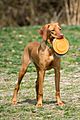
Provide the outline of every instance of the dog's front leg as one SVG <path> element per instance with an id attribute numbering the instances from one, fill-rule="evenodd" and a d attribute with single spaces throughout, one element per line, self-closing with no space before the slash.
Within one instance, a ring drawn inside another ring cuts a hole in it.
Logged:
<path id="1" fill-rule="evenodd" d="M 44 70 L 37 70 L 37 75 L 36 88 L 37 99 L 37 103 L 36 106 L 38 107 L 42 107 L 42 103 L 43 95 L 43 84 L 45 72 Z"/>
<path id="2" fill-rule="evenodd" d="M 57 105 L 62 106 L 65 104 L 61 101 L 60 94 L 60 68 L 58 67 L 59 68 L 55 68 L 55 83 L 56 93 L 56 97 Z"/>

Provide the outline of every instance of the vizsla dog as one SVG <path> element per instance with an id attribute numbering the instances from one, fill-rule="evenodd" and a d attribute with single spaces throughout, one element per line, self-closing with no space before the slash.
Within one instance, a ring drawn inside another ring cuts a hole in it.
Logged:
<path id="1" fill-rule="evenodd" d="M 52 46 L 52 41 L 56 38 L 63 38 L 63 34 L 61 33 L 61 29 L 59 25 L 57 24 L 59 23 L 49 23 L 51 24 L 47 24 L 42 27 L 39 32 L 43 39 L 40 43 L 36 41 L 37 42 L 32 42 L 30 43 L 25 47 L 22 59 L 22 65 L 19 73 L 18 80 L 18 81 L 15 87 L 12 100 L 12 103 L 15 104 L 17 103 L 17 94 L 19 90 L 21 81 L 23 77 L 26 72 L 28 66 L 31 62 L 31 60 L 34 64 L 36 68 L 37 72 L 36 90 L 36 94 L 37 102 L 36 106 L 39 107 L 43 106 L 42 105 L 43 93 L 43 83 L 44 79 L 45 71 L 50 69 L 53 68 L 54 68 L 55 76 L 55 81 L 56 95 L 56 99 L 57 105 L 62 106 L 65 104 L 61 101 L 60 94 L 60 57 L 58 57 L 54 51 L 53 47 Z"/>

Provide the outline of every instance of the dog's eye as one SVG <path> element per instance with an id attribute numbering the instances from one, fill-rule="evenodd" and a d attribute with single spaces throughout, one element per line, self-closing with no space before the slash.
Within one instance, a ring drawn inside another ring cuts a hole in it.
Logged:
<path id="1" fill-rule="evenodd" d="M 50 30 L 53 31 L 55 30 Z"/>
<path id="2" fill-rule="evenodd" d="M 52 34 L 55 30 L 51 30 Z"/>

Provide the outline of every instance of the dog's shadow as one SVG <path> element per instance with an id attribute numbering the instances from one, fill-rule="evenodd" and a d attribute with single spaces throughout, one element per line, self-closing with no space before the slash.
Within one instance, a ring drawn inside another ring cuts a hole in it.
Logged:
<path id="1" fill-rule="evenodd" d="M 36 104 L 36 99 L 28 99 L 18 102 L 18 104 L 25 104 L 23 103 L 27 104 L 26 103 L 34 105 Z"/>
<path id="2" fill-rule="evenodd" d="M 23 104 L 26 103 L 24 104 L 28 103 L 29 104 L 36 105 L 37 101 L 36 99 L 28 99 L 18 102 L 18 104 Z M 57 102 L 55 101 L 47 101 L 43 100 L 43 104 L 55 104 Z"/>

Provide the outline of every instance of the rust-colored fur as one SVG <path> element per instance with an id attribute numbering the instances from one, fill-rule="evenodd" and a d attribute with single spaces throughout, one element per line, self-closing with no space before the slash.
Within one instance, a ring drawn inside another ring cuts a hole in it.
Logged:
<path id="1" fill-rule="evenodd" d="M 52 41 L 56 38 L 63 38 L 63 36 L 60 31 L 61 28 L 59 27 L 58 23 L 49 23 L 51 24 L 47 24 L 43 26 L 40 30 L 40 35 L 41 35 L 43 39 L 40 43 L 36 41 L 37 42 L 32 42 L 27 45 L 24 50 L 22 62 L 22 65 L 19 73 L 18 80 L 18 81 L 15 87 L 13 95 L 12 103 L 15 104 L 16 104 L 17 100 L 16 101 L 17 97 L 17 94 L 20 87 L 20 84 L 23 77 L 26 72 L 28 66 L 31 62 L 31 60 L 34 64 L 36 68 L 37 72 L 36 90 L 36 94 L 37 102 L 36 106 L 39 107 L 43 106 L 42 105 L 43 91 L 43 83 L 44 79 L 45 71 L 50 69 L 53 68 L 54 68 L 55 74 L 55 82 L 56 94 L 56 98 L 57 104 L 62 106 L 63 105 L 65 104 L 61 101 L 60 94 L 60 58 L 56 56 L 56 55 L 52 47 L 47 46 L 47 43 L 51 45 L 52 45 Z"/>

